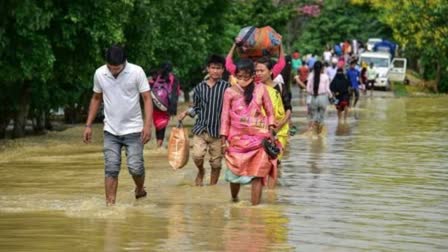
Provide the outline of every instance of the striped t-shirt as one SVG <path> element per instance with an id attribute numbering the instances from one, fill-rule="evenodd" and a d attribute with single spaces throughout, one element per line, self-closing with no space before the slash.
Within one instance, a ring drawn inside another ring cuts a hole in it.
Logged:
<path id="1" fill-rule="evenodd" d="M 231 86 L 229 83 L 223 80 L 217 81 L 213 87 L 208 86 L 206 80 L 205 80 L 200 83 L 194 88 L 193 101 L 193 108 L 197 118 L 192 130 L 194 134 L 198 135 L 206 131 L 211 136 L 217 138 L 219 137 L 220 124 L 223 102 L 224 93 L 227 88 Z"/>

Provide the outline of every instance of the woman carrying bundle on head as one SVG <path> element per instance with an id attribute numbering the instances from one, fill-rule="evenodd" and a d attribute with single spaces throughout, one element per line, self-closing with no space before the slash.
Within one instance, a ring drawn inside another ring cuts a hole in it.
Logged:
<path id="1" fill-rule="evenodd" d="M 254 81 L 255 71 L 253 62 L 249 59 L 243 59 L 238 62 L 235 71 L 235 75 L 237 83 L 225 91 L 221 121 L 221 127 L 220 134 L 226 161 L 228 168 L 225 173 L 225 177 L 226 181 L 230 182 L 230 188 L 233 201 L 238 201 L 238 195 L 240 188 L 240 184 L 252 183 L 252 193 L 251 201 L 253 205 L 259 204 L 261 199 L 262 187 L 265 183 L 264 179 L 269 175 L 275 176 L 277 160 L 269 157 L 263 146 L 263 141 L 270 138 L 273 142 L 272 130 L 274 129 L 274 119 L 272 103 L 265 86 Z"/>

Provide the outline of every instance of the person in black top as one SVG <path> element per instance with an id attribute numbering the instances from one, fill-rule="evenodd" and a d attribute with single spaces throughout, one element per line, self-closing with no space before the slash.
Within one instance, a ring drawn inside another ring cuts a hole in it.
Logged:
<path id="1" fill-rule="evenodd" d="M 346 122 L 350 102 L 349 99 L 350 96 L 349 91 L 350 83 L 348 79 L 346 77 L 342 68 L 338 68 L 335 76 L 330 85 L 330 89 L 338 100 L 338 103 L 336 104 L 336 108 L 338 112 L 338 121 L 341 122 L 342 112 L 344 112 L 344 122 Z"/>

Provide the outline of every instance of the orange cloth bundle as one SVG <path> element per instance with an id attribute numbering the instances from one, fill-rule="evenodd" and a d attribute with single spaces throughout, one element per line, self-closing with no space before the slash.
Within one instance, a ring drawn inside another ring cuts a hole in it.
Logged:
<path id="1" fill-rule="evenodd" d="M 237 52 L 241 58 L 258 58 L 264 56 L 278 56 L 280 49 L 281 42 L 282 36 L 275 31 L 272 27 L 266 26 L 261 28 L 257 28 L 250 26 L 242 29 L 239 33 L 235 40 L 237 45 Z"/>
<path id="2" fill-rule="evenodd" d="M 172 128 L 169 139 L 168 148 L 168 159 L 169 163 L 173 169 L 180 169 L 186 165 L 188 161 L 189 157 L 189 148 L 190 148 L 189 144 L 188 131 L 183 125 L 180 120 L 177 127 Z"/>

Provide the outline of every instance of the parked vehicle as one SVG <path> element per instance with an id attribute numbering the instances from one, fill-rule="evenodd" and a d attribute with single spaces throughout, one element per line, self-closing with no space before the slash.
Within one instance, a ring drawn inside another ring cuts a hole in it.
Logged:
<path id="1" fill-rule="evenodd" d="M 386 40 L 384 40 L 380 42 L 374 44 L 373 49 L 374 52 L 386 52 L 391 54 L 392 58 L 394 58 L 397 50 L 398 49 L 398 45 L 396 43 Z"/>
<path id="2" fill-rule="evenodd" d="M 392 55 L 387 52 L 365 52 L 360 54 L 359 61 L 360 64 L 364 62 L 369 65 L 373 63 L 375 69 L 378 74 L 376 81 L 375 86 L 383 88 L 386 90 L 390 90 L 390 81 L 404 81 L 405 77 L 407 61 L 403 58 L 396 58 L 392 59 Z"/>
<path id="3" fill-rule="evenodd" d="M 369 38 L 366 44 L 367 50 L 368 51 L 373 51 L 373 49 L 376 43 L 382 42 L 384 40 L 380 38 Z"/>
<path id="4" fill-rule="evenodd" d="M 404 58 L 394 58 L 392 61 L 391 66 L 388 72 L 387 76 L 389 81 L 400 82 L 404 82 L 406 78 L 406 74 L 407 60 Z"/>

